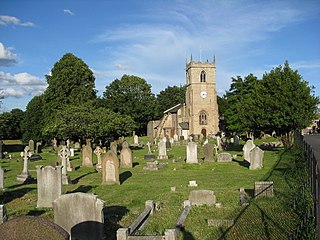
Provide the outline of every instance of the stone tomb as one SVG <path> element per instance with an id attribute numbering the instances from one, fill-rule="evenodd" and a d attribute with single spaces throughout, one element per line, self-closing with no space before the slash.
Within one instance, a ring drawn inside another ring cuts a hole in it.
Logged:
<path id="1" fill-rule="evenodd" d="M 85 145 L 82 150 L 82 166 L 87 167 L 91 167 L 93 166 L 92 155 L 92 150 L 91 146 L 87 145 Z"/>
<path id="2" fill-rule="evenodd" d="M 2 190 L 3 192 L 4 188 L 4 171 L 1 167 L 0 165 L 0 190 Z"/>
<path id="3" fill-rule="evenodd" d="M 186 163 L 192 164 L 197 163 L 198 163 L 197 152 L 197 144 L 194 142 L 189 142 L 187 146 L 187 156 Z"/>
<path id="4" fill-rule="evenodd" d="M 214 148 L 213 144 L 209 143 L 206 143 L 203 148 L 204 154 L 204 161 L 209 162 L 211 162 L 215 161 L 214 156 Z"/>
<path id="5" fill-rule="evenodd" d="M 133 166 L 133 158 L 131 149 L 129 147 L 126 147 L 122 148 L 122 149 L 120 153 L 120 161 L 121 167 L 126 168 L 132 168 Z"/>
<path id="6" fill-rule="evenodd" d="M 232 155 L 230 153 L 225 152 L 217 154 L 217 162 L 232 162 Z"/>
<path id="7" fill-rule="evenodd" d="M 273 197 L 274 193 L 273 192 L 273 181 L 264 181 L 260 182 L 255 182 L 254 190 L 254 194 L 256 198 L 259 197 Z"/>
<path id="8" fill-rule="evenodd" d="M 244 144 L 242 151 L 243 149 L 243 156 L 244 160 L 248 161 L 250 164 L 250 151 L 256 146 L 253 142 L 252 140 L 248 140 L 245 145 Z"/>
<path id="9" fill-rule="evenodd" d="M 58 198 L 62 193 L 62 167 L 60 166 L 56 166 L 55 168 L 51 166 L 47 166 L 45 167 L 41 166 L 37 166 L 37 188 L 38 194 L 37 207 L 51 208 L 53 207 L 52 202 Z"/>
<path id="10" fill-rule="evenodd" d="M 113 151 L 109 150 L 106 154 L 104 154 L 102 161 L 102 183 L 105 184 L 120 184 L 119 175 L 119 160 L 115 154 L 114 155 Z"/>
<path id="11" fill-rule="evenodd" d="M 259 169 L 263 168 L 263 165 L 264 151 L 259 148 L 260 147 L 254 147 L 250 152 L 250 164 L 249 169 L 252 170 Z"/>
<path id="12" fill-rule="evenodd" d="M 211 206 L 215 205 L 216 203 L 216 197 L 214 193 L 214 191 L 208 190 L 194 190 L 190 192 L 188 199 L 191 203 L 191 205 L 200 206 L 204 205 Z"/>
<path id="13" fill-rule="evenodd" d="M 105 239 L 104 232 L 104 220 L 103 209 L 105 206 L 105 202 L 99 199 L 96 195 L 78 192 L 78 193 L 65 194 L 61 196 L 53 202 L 54 216 L 54 222 L 60 226 L 65 230 L 71 235 L 71 239 L 94 239 L 96 240 Z"/>

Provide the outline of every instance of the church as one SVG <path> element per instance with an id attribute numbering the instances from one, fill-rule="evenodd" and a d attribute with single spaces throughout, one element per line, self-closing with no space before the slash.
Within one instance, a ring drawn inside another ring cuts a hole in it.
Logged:
<path id="1" fill-rule="evenodd" d="M 164 111 L 162 119 L 149 122 L 147 131 L 149 139 L 159 138 L 165 136 L 174 137 L 178 137 L 178 139 L 187 139 L 190 135 L 195 136 L 213 137 L 215 135 L 219 132 L 219 122 L 217 98 L 216 87 L 216 67 L 215 56 L 212 62 L 193 61 L 192 55 L 190 61 L 186 60 L 186 96 L 185 103 L 179 104 Z"/>

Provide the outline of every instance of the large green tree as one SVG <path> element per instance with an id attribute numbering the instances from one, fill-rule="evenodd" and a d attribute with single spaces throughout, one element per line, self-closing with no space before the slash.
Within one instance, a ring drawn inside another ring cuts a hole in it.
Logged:
<path id="1" fill-rule="evenodd" d="M 254 119 L 256 127 L 262 131 L 269 132 L 274 131 L 282 138 L 284 145 L 288 147 L 292 145 L 293 137 L 293 131 L 302 129 L 310 125 L 310 124 L 316 117 L 317 104 L 319 103 L 319 98 L 314 96 L 313 90 L 297 71 L 290 68 L 288 61 L 286 61 L 283 66 L 279 66 L 269 72 L 264 74 L 262 80 L 259 82 L 257 90 L 253 96 L 254 102 L 254 111 L 255 109 Z"/>
<path id="2" fill-rule="evenodd" d="M 9 112 L 5 112 L 1 114 L 0 115 L 0 139 L 21 139 L 22 137 L 22 133 L 21 124 L 23 120 L 24 116 L 24 112 L 22 110 L 18 109 L 13 109 Z"/>
<path id="3" fill-rule="evenodd" d="M 151 90 L 151 85 L 146 82 L 147 81 L 137 76 L 123 75 L 121 79 L 117 79 L 113 81 L 110 85 L 106 86 L 106 89 L 103 94 L 103 98 L 105 102 L 105 107 L 107 107 L 114 111 L 114 112 L 130 116 L 136 123 L 137 128 L 136 129 L 138 134 L 146 134 L 147 124 L 149 121 L 154 119 L 155 113 L 155 97 Z"/>
<path id="4" fill-rule="evenodd" d="M 46 75 L 48 86 L 44 94 L 44 108 L 45 124 L 49 124 L 50 122 L 55 116 L 57 110 L 66 108 L 64 106 L 75 106 L 84 105 L 89 106 L 96 100 L 95 79 L 93 73 L 87 65 L 79 58 L 70 53 L 67 53 L 55 64 L 51 71 L 51 75 Z"/>
<path id="5" fill-rule="evenodd" d="M 179 86 L 181 87 L 175 86 L 168 86 L 168 87 L 161 91 L 160 92 L 157 96 L 156 103 L 156 118 L 158 118 L 162 117 L 164 111 L 180 103 L 184 103 L 185 102 L 186 88 L 185 86 Z"/>
<path id="6" fill-rule="evenodd" d="M 228 131 L 232 133 L 236 133 L 240 134 L 257 130 L 255 127 L 255 122 L 253 118 L 254 110 L 253 111 L 254 101 L 253 94 L 256 90 L 258 82 L 258 79 L 252 74 L 247 75 L 244 79 L 238 75 L 236 78 L 232 78 L 232 82 L 229 90 L 226 94 L 227 101 L 225 110 L 224 115 L 226 122 L 226 127 Z"/>

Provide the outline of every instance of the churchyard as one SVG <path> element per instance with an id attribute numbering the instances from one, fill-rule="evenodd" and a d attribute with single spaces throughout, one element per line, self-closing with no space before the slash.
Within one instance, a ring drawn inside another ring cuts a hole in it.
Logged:
<path id="1" fill-rule="evenodd" d="M 103 182 L 104 174 L 102 170 L 105 161 L 102 160 L 102 167 L 98 163 L 97 155 L 93 153 L 93 166 L 85 164 L 80 151 L 75 151 L 74 156 L 70 156 L 73 170 L 67 172 L 69 184 L 62 184 L 62 194 L 70 194 L 79 192 L 96 195 L 106 203 L 103 209 L 104 217 L 104 230 L 107 235 L 107 239 L 116 239 L 118 228 L 127 228 L 144 211 L 146 200 L 152 200 L 155 205 L 153 213 L 148 218 L 147 223 L 144 228 L 136 232 L 135 235 L 163 235 L 167 229 L 174 229 L 183 210 L 184 201 L 191 198 L 190 193 L 195 190 L 209 190 L 215 197 L 213 204 L 198 206 L 192 205 L 178 234 L 176 239 L 287 239 L 298 224 L 298 219 L 292 208 L 293 190 L 294 180 L 286 173 L 291 164 L 291 153 L 280 147 L 264 149 L 263 166 L 253 170 L 249 166 L 247 162 L 243 161 L 244 155 L 242 148 L 245 142 L 241 140 L 237 146 L 231 146 L 225 150 L 220 149 L 218 153 L 228 153 L 232 157 L 231 161 L 226 161 L 224 156 L 221 162 L 205 161 L 203 141 L 197 143 L 197 155 L 198 163 L 188 163 L 186 143 L 173 144 L 170 148 L 166 149 L 167 158 L 163 157 L 158 158 L 158 145 L 151 145 L 149 151 L 147 145 L 141 146 L 141 141 L 147 144 L 147 137 L 141 137 L 138 146 L 131 137 L 125 139 L 131 145 L 133 161 L 131 165 L 119 165 L 119 179 L 113 184 Z M 0 161 L 0 165 L 4 172 L 4 191 L 0 191 L 0 203 L 6 206 L 8 219 L 26 215 L 41 217 L 53 222 L 55 218 L 53 208 L 36 207 L 38 203 L 37 176 L 37 166 L 56 166 L 57 162 L 61 165 L 57 152 L 53 151 L 51 146 L 42 148 L 41 160 L 28 162 L 28 171 L 32 179 L 25 183 L 18 183 L 17 178 L 24 169 L 24 161 L 19 152 L 10 153 L 11 159 L 7 156 Z M 261 181 L 273 181 L 272 197 L 261 195 L 255 197 L 255 183 Z M 257 146 L 269 141 L 278 141 L 274 138 L 268 139 L 258 139 L 254 141 Z M 153 165 L 160 166 L 157 170 L 148 170 L 146 162 L 158 161 L 148 165 L 153 169 Z M 145 160 L 146 155 L 155 155 L 155 160 Z M 122 146 L 118 146 L 117 153 L 119 160 Z M 74 201 L 72 205 L 82 204 L 86 203 Z M 209 141 L 216 144 L 215 140 Z"/>

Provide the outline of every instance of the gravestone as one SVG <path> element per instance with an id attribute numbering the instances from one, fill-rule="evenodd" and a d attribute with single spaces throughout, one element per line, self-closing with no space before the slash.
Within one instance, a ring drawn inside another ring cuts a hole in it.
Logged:
<path id="1" fill-rule="evenodd" d="M 35 149 L 34 141 L 32 139 L 30 141 L 29 139 L 28 145 L 29 147 L 29 151 L 32 153 L 34 153 Z"/>
<path id="2" fill-rule="evenodd" d="M 254 170 L 263 168 L 263 165 L 264 151 L 259 148 L 260 147 L 254 147 L 250 152 L 250 164 L 249 168 L 250 170 Z"/>
<path id="3" fill-rule="evenodd" d="M 1 167 L 0 165 L 0 190 L 2 190 L 3 192 L 4 188 L 4 171 Z"/>
<path id="4" fill-rule="evenodd" d="M 216 137 L 217 145 L 217 146 L 220 151 L 221 147 L 221 137 L 219 136 Z"/>
<path id="5" fill-rule="evenodd" d="M 169 148 L 171 148 L 171 143 L 169 137 L 168 136 L 164 138 L 166 139 L 165 144 L 166 142 L 166 146 L 167 150 Z"/>
<path id="6" fill-rule="evenodd" d="M 250 164 L 250 152 L 255 146 L 255 145 L 252 140 L 247 140 L 247 141 L 243 147 L 243 156 L 244 160 L 248 161 Z"/>
<path id="7" fill-rule="evenodd" d="M 111 142 L 110 146 L 110 150 L 113 151 L 113 152 L 116 156 L 118 154 L 117 149 L 117 143 L 115 142 Z"/>
<path id="8" fill-rule="evenodd" d="M 102 183 L 105 184 L 120 184 L 119 177 L 119 161 L 116 155 L 110 150 L 105 154 L 104 155 L 102 161 Z"/>
<path id="9" fill-rule="evenodd" d="M 232 155 L 229 153 L 224 152 L 222 153 L 217 154 L 217 162 L 232 162 Z"/>
<path id="10" fill-rule="evenodd" d="M 70 148 L 70 141 L 71 140 L 67 139 L 66 144 L 67 148 Z"/>
<path id="11" fill-rule="evenodd" d="M 70 155 L 71 157 L 75 156 L 75 149 L 73 148 L 68 149 L 70 150 Z"/>
<path id="12" fill-rule="evenodd" d="M 68 185 L 71 181 L 68 175 L 67 176 L 68 164 L 68 159 L 70 155 L 70 153 L 69 149 L 66 148 L 66 146 L 61 146 L 63 147 L 59 150 L 58 155 L 61 159 L 62 165 L 62 184 L 67 185 Z"/>
<path id="13" fill-rule="evenodd" d="M 53 208 L 52 202 L 58 198 L 62 193 L 62 166 L 58 166 L 54 167 L 50 166 L 42 167 L 44 166 L 37 166 L 37 188 L 38 194 L 37 207 L 49 208 Z"/>
<path id="14" fill-rule="evenodd" d="M 245 206 L 249 204 L 248 200 L 248 196 L 247 193 L 246 193 L 244 188 L 240 188 L 240 204 L 241 206 Z"/>
<path id="15" fill-rule="evenodd" d="M 7 221 L 7 211 L 5 205 L 3 204 L 4 205 L 0 205 L 0 224 L 1 224 Z"/>
<path id="16" fill-rule="evenodd" d="M 87 145 L 85 145 L 82 150 L 82 166 L 87 167 L 91 167 L 93 166 L 92 157 L 92 150 L 91 146 Z"/>
<path id="17" fill-rule="evenodd" d="M 52 141 L 52 146 L 55 150 L 57 147 L 57 141 L 55 137 Z"/>
<path id="18" fill-rule="evenodd" d="M 22 183 L 26 182 L 31 179 L 31 175 L 29 174 L 28 167 L 28 160 L 29 150 L 29 146 L 26 146 L 24 149 L 23 157 L 24 161 L 23 170 L 21 174 L 17 176 L 17 180 L 18 182 L 22 182 Z"/>
<path id="19" fill-rule="evenodd" d="M 159 164 L 159 162 L 158 161 L 154 161 L 152 162 L 146 162 L 146 166 L 142 168 L 144 169 L 142 170 L 147 170 L 156 171 L 161 169 L 167 166 L 164 164 Z"/>
<path id="20" fill-rule="evenodd" d="M 126 168 L 132 168 L 133 166 L 133 158 L 131 149 L 127 147 L 124 148 L 123 147 L 120 153 L 120 161 L 121 167 Z"/>
<path id="21" fill-rule="evenodd" d="M 179 138 L 177 134 L 174 134 L 173 138 L 175 142 L 178 142 L 179 140 Z"/>
<path id="22" fill-rule="evenodd" d="M 105 202 L 99 199 L 96 195 L 78 192 L 78 193 L 65 194 L 61 196 L 53 202 L 54 216 L 54 222 L 60 226 L 69 233 L 72 239 L 93 239 L 100 240 L 105 239 L 104 230 L 104 220 L 103 209 L 105 206 Z"/>
<path id="23" fill-rule="evenodd" d="M 200 206 L 204 205 L 211 206 L 215 205 L 216 203 L 216 197 L 214 193 L 214 191 L 208 190 L 194 190 L 190 192 L 188 199 L 191 203 L 191 205 Z"/>
<path id="24" fill-rule="evenodd" d="M 129 143 L 127 141 L 123 141 L 122 146 L 122 148 L 126 147 L 129 148 Z"/>
<path id="25" fill-rule="evenodd" d="M 166 142 L 164 142 L 163 140 L 159 142 L 158 145 L 158 155 L 157 159 L 168 159 L 168 157 L 166 151 Z"/>
<path id="26" fill-rule="evenodd" d="M 139 145 L 139 139 L 137 135 L 134 135 L 134 145 Z"/>
<path id="27" fill-rule="evenodd" d="M 197 163 L 198 163 L 197 152 L 197 144 L 194 142 L 189 142 L 187 146 L 187 156 L 186 163 L 192 164 Z"/>
<path id="28" fill-rule="evenodd" d="M 0 159 L 4 158 L 3 157 L 3 141 L 0 140 Z"/>
<path id="29" fill-rule="evenodd" d="M 192 181 L 189 181 L 188 187 L 197 187 L 198 185 L 196 181 L 194 180 L 190 180 Z"/>
<path id="30" fill-rule="evenodd" d="M 204 154 L 204 161 L 208 162 L 212 162 L 215 161 L 214 156 L 214 149 L 213 144 L 209 143 L 206 143 L 203 148 Z"/>
<path id="31" fill-rule="evenodd" d="M 103 171 L 102 170 L 102 159 L 101 161 L 102 150 L 100 146 L 97 146 L 95 150 L 94 151 L 95 155 L 96 153 L 97 159 L 96 170 L 99 172 Z"/>
<path id="32" fill-rule="evenodd" d="M 273 189 L 273 181 L 262 181 L 260 182 L 255 182 L 254 191 L 255 191 L 254 194 L 256 198 L 259 197 L 273 197 L 274 194 Z"/>
<path id="33" fill-rule="evenodd" d="M 41 142 L 37 142 L 36 144 L 36 148 L 35 151 L 37 154 L 42 153 L 42 143 Z"/>
<path id="34" fill-rule="evenodd" d="M 78 150 L 82 147 L 81 146 L 79 142 L 75 142 L 74 147 L 77 151 Z"/>
<path id="35" fill-rule="evenodd" d="M 236 135 L 234 137 L 234 146 L 238 146 L 239 144 L 239 137 L 240 136 Z"/>

